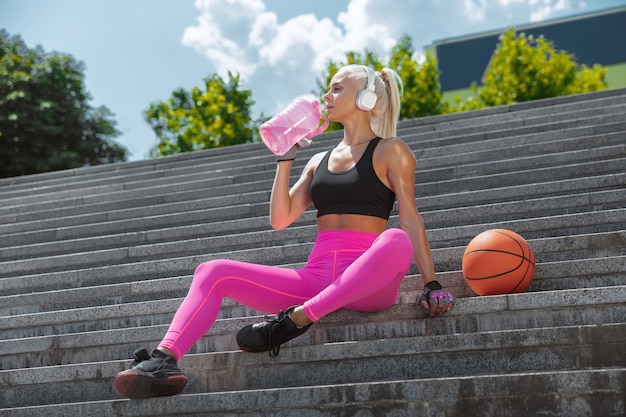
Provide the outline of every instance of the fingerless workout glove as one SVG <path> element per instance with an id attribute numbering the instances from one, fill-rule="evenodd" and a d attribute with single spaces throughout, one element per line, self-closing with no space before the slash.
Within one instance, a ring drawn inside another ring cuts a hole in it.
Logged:
<path id="1" fill-rule="evenodd" d="M 299 145 L 295 144 L 283 155 L 278 155 L 276 159 L 278 161 L 276 162 L 285 161 L 291 161 L 295 160 L 296 154 L 299 147 Z"/>
<path id="2" fill-rule="evenodd" d="M 429 305 L 440 304 L 445 304 L 450 303 L 454 301 L 452 294 L 443 290 L 443 288 L 438 281 L 431 281 L 425 286 L 424 291 L 418 299 L 418 303 L 423 300 L 428 302 Z"/>

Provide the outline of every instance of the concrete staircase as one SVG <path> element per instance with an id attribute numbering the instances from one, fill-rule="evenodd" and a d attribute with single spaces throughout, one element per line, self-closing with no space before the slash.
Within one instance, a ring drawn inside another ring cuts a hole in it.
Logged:
<path id="1" fill-rule="evenodd" d="M 312 330 L 284 347 L 277 358 L 238 351 L 233 336 L 240 327 L 259 320 L 259 314 L 226 299 L 218 322 L 180 363 L 191 381 L 183 394 L 175 397 L 135 401 L 120 399 L 112 389 L 112 378 L 129 365 L 133 349 L 153 346 L 160 340 L 189 285 L 194 268 L 206 259 L 225 258 L 290 267 L 304 263 L 315 237 L 315 211 L 307 211 L 297 223 L 283 231 L 270 231 L 267 218 L 269 194 L 275 167 L 274 158 L 258 143 L 145 161 L 109 165 L 0 180 L 0 417 L 148 416 L 625 416 L 626 372 L 626 89 L 622 89 L 402 122 L 398 131 L 418 156 L 416 195 L 428 231 L 439 280 L 459 298 L 454 310 L 443 317 L 427 318 L 414 302 L 423 289 L 415 267 L 404 282 L 397 306 L 373 315 L 339 310 L 320 321 Z M 475 235 L 490 228 L 508 228 L 527 238 L 538 261 L 536 277 L 527 293 L 477 298 L 467 287 L 460 271 L 463 249 Z M 312 147 L 299 152 L 293 179 L 309 156 L 338 142 L 340 131 L 319 136 Z M 398 226 L 395 211 L 390 224 Z"/>

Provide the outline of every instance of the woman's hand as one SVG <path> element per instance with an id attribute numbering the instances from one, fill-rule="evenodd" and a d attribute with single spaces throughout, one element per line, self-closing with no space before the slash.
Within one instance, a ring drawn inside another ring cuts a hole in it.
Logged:
<path id="1" fill-rule="evenodd" d="M 425 286 L 423 294 L 417 299 L 421 307 L 429 311 L 430 316 L 435 316 L 440 315 L 449 311 L 454 307 L 454 299 L 451 293 L 444 291 L 442 285 L 437 281 L 431 281 Z"/>

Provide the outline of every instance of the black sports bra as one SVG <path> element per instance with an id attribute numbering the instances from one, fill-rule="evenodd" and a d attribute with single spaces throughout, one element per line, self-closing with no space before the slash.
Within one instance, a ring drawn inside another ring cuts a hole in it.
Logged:
<path id="1" fill-rule="evenodd" d="M 388 220 L 395 198 L 395 193 L 388 188 L 376 175 L 373 164 L 373 156 L 374 150 L 381 138 L 378 137 L 370 141 L 363 155 L 353 167 L 346 171 L 338 173 L 332 172 L 327 168 L 331 150 L 326 153 L 316 170 L 310 189 L 311 198 L 318 211 L 317 217 L 329 214 L 356 214 L 373 216 Z"/>

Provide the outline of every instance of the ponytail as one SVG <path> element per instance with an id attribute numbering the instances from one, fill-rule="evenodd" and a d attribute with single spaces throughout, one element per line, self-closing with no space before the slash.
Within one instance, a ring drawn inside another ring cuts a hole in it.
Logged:
<path id="1" fill-rule="evenodd" d="M 403 86 L 400 78 L 396 72 L 389 68 L 383 68 L 380 72 L 376 72 L 374 81 L 375 87 L 374 91 L 377 97 L 375 106 L 369 113 L 369 121 L 372 131 L 378 136 L 384 139 L 396 136 L 396 129 L 400 111 L 400 99 Z M 365 85 L 367 78 L 367 72 L 362 65 L 354 64 L 343 66 L 342 71 L 347 71 L 350 77 L 361 82 Z"/>
<path id="2" fill-rule="evenodd" d="M 378 136 L 382 138 L 396 137 L 396 129 L 400 111 L 400 99 L 403 87 L 402 81 L 398 75 L 394 70 L 384 67 L 381 71 L 376 73 L 375 82 L 375 92 L 377 96 L 376 106 L 370 111 L 370 126 L 373 132 Z"/>

